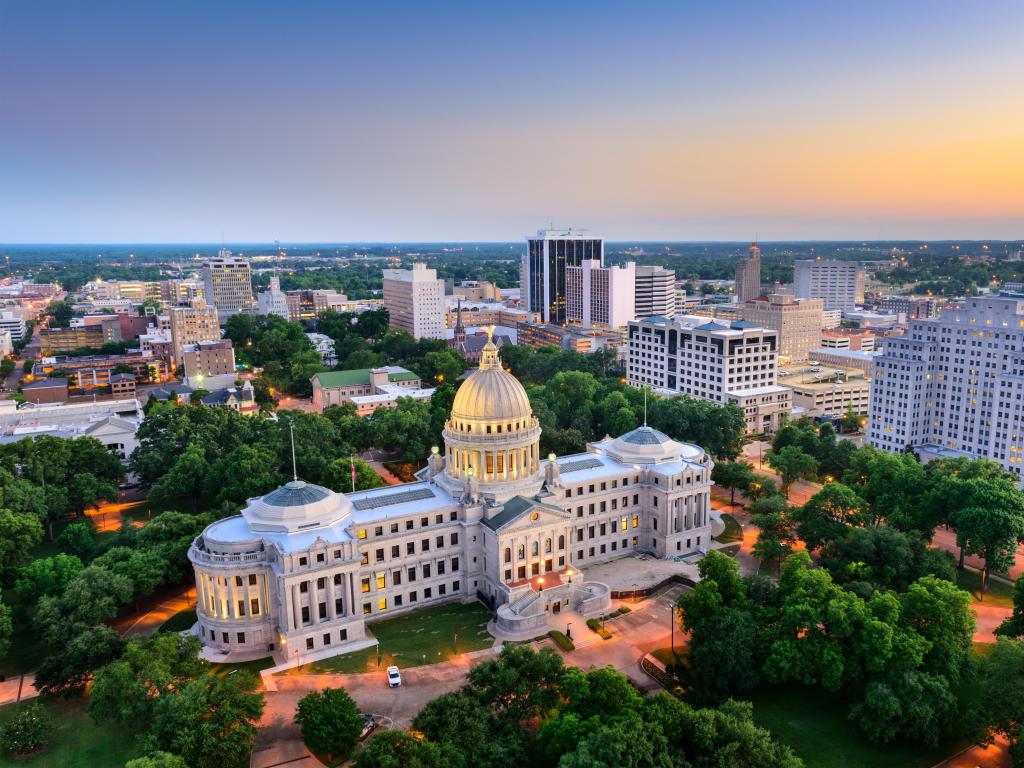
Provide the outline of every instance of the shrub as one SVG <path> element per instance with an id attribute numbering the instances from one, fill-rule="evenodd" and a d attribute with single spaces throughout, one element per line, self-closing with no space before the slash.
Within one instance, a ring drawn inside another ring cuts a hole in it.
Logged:
<path id="1" fill-rule="evenodd" d="M 345 690 L 340 688 L 328 688 L 321 691 L 313 691 L 298 701 L 295 720 L 300 726 L 305 743 L 315 753 L 329 755 L 347 755 L 357 742 L 364 724 L 364 720 L 356 704 Z"/>
<path id="2" fill-rule="evenodd" d="M 560 631 L 554 630 L 549 631 L 549 637 L 561 648 L 566 651 L 571 651 L 575 650 L 575 646 L 572 640 Z"/>
<path id="3" fill-rule="evenodd" d="M 611 638 L 611 633 L 601 625 L 600 621 L 596 619 L 588 619 L 586 623 L 590 629 L 601 637 L 606 640 Z"/>
<path id="4" fill-rule="evenodd" d="M 0 729 L 0 746 L 5 752 L 17 754 L 27 754 L 38 750 L 45 744 L 45 740 L 51 729 L 51 722 L 41 705 L 37 702 L 32 702 L 24 707 L 9 721 Z"/>

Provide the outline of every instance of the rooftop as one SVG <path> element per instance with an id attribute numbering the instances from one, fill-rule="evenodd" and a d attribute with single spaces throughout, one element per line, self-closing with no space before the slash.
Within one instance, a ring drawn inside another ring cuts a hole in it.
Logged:
<path id="1" fill-rule="evenodd" d="M 313 378 L 317 380 L 322 387 L 327 388 L 353 386 L 369 386 L 371 378 L 371 369 L 351 369 L 347 370 L 323 372 L 315 374 Z M 398 366 L 384 366 L 388 372 L 388 382 L 418 380 L 418 376 L 412 372 Z"/>

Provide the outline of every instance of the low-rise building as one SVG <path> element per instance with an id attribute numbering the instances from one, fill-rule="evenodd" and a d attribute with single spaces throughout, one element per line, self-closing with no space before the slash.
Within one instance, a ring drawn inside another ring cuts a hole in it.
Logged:
<path id="1" fill-rule="evenodd" d="M 241 387 L 231 386 L 212 391 L 201 398 L 202 405 L 209 407 L 226 407 L 245 415 L 255 415 L 259 413 L 259 406 L 256 402 L 253 388 L 250 380 L 245 380 Z"/>
<path id="2" fill-rule="evenodd" d="M 611 349 L 621 356 L 625 340 L 625 330 L 570 327 L 548 324 L 537 325 L 520 322 L 517 326 L 517 344 L 537 350 L 547 347 L 555 347 L 559 349 L 587 354 L 603 349 Z"/>
<path id="3" fill-rule="evenodd" d="M 124 373 L 115 374 L 110 377 L 110 391 L 112 396 L 119 399 L 134 398 L 136 395 L 136 377 L 132 374 Z"/>
<path id="4" fill-rule="evenodd" d="M 812 365 L 795 369 L 779 370 L 780 381 L 792 390 L 792 403 L 795 408 L 802 409 L 806 415 L 816 418 L 837 419 L 851 411 L 866 418 L 869 409 L 871 388 L 870 378 L 856 368 L 843 368 Z"/>
<path id="5" fill-rule="evenodd" d="M 414 373 L 398 366 L 385 366 L 380 368 L 334 371 L 317 373 L 311 379 L 313 387 L 312 401 L 316 411 L 321 412 L 331 406 L 353 401 L 360 415 L 370 415 L 379 407 L 392 407 L 399 397 L 410 397 L 418 399 L 430 399 L 435 389 L 422 389 L 419 377 Z"/>
<path id="6" fill-rule="evenodd" d="M 5 408 L 0 411 L 0 444 L 43 435 L 67 438 L 87 436 L 98 440 L 125 461 L 138 444 L 136 433 L 144 415 L 137 399 L 125 399 L 67 404 L 27 404 L 15 409 Z"/>
<path id="7" fill-rule="evenodd" d="M 871 377 L 875 358 L 880 353 L 876 351 L 863 351 L 829 348 L 820 348 L 810 351 L 809 356 L 810 360 L 833 368 L 843 368 L 856 369 L 866 377 Z"/>
<path id="8" fill-rule="evenodd" d="M 29 403 L 41 404 L 65 403 L 68 398 L 68 378 L 61 377 L 51 378 L 47 377 L 22 384 L 22 394 Z"/>
<path id="9" fill-rule="evenodd" d="M 337 364 L 337 358 L 335 352 L 335 344 L 333 338 L 321 333 L 306 333 L 307 337 L 313 345 L 319 355 L 324 365 L 333 366 Z"/>
<path id="10" fill-rule="evenodd" d="M 11 339 L 15 342 L 23 340 L 25 336 L 27 327 L 25 319 L 21 315 L 11 311 L 0 312 L 0 331 L 5 331 L 10 333 Z"/>
<path id="11" fill-rule="evenodd" d="M 203 341 L 193 344 L 186 345 L 182 348 L 185 382 L 191 386 L 210 390 L 230 385 L 237 378 L 233 343 L 229 338 L 216 341 Z"/>
<path id="12" fill-rule="evenodd" d="M 294 322 L 311 322 L 319 315 L 329 310 L 341 312 L 347 309 L 348 300 L 345 295 L 332 290 L 315 289 L 317 290 L 297 290 L 287 291 L 285 295 L 288 309 L 288 319 Z"/>
<path id="13" fill-rule="evenodd" d="M 71 388 L 90 391 L 100 387 L 108 387 L 112 376 L 124 371 L 116 370 L 124 367 L 129 368 L 137 380 L 152 383 L 161 383 L 167 381 L 169 374 L 169 369 L 163 360 L 139 353 L 127 353 L 122 355 L 53 356 L 44 358 L 33 366 L 33 375 L 42 377 L 58 370 L 68 377 Z"/>
<path id="14" fill-rule="evenodd" d="M 872 353 L 875 349 L 877 334 L 867 329 L 832 329 L 823 331 L 822 330 L 820 348 L 833 349 L 845 349 Z"/>
<path id="15" fill-rule="evenodd" d="M 39 334 L 41 356 L 48 356 L 86 348 L 101 349 L 105 344 L 123 341 L 120 321 L 116 315 L 107 317 L 93 324 L 66 328 L 43 328 Z"/>

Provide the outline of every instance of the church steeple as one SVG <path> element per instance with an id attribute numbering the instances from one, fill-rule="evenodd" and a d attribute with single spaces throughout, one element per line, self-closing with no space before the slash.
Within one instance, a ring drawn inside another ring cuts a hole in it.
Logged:
<path id="1" fill-rule="evenodd" d="M 457 319 L 454 332 L 454 340 L 457 345 L 465 344 L 466 336 L 465 329 L 463 323 L 461 311 L 461 300 L 459 298 L 457 306 Z"/>

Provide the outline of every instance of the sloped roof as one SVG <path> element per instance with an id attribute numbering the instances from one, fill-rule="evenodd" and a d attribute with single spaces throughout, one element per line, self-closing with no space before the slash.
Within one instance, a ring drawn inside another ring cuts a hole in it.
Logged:
<path id="1" fill-rule="evenodd" d="M 524 515 L 536 509 L 541 509 L 561 515 L 567 514 L 561 508 L 552 506 L 531 498 L 516 495 L 504 503 L 502 511 L 492 517 L 482 520 L 483 524 L 495 531 L 502 529 Z"/>

